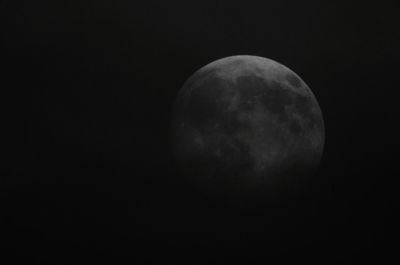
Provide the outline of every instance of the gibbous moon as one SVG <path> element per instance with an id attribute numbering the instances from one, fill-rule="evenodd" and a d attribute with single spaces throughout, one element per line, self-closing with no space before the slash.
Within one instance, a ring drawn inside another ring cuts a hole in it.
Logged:
<path id="1" fill-rule="evenodd" d="M 281 64 L 270 59 L 254 56 L 241 55 L 224 58 L 213 62 L 201 68 L 186 81 L 176 98 L 172 123 L 173 149 L 176 159 L 184 177 L 200 191 L 218 196 L 260 193 L 275 193 L 283 191 L 295 191 L 301 187 L 312 177 L 320 162 L 324 145 L 324 123 L 320 107 L 313 93 L 304 81 L 293 71 Z"/>

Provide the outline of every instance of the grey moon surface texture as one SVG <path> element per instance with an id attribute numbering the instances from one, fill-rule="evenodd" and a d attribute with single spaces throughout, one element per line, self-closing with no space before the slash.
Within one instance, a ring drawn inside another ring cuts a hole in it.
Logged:
<path id="1" fill-rule="evenodd" d="M 204 192 L 220 196 L 259 192 L 266 193 L 295 190 L 303 186 L 314 174 L 319 165 L 323 151 L 325 138 L 323 116 L 317 100 L 309 87 L 296 73 L 280 63 L 263 57 L 244 55 L 238 55 L 217 60 L 201 68 L 188 79 L 179 92 L 175 102 L 172 123 L 173 150 L 178 166 L 191 183 Z"/>

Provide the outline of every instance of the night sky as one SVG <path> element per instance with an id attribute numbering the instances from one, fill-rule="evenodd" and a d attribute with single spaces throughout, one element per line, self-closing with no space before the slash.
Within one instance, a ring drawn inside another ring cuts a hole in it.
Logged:
<path id="1" fill-rule="evenodd" d="M 361 264 L 372 261 L 376 264 L 386 264 L 396 256 L 394 215 L 398 173 L 398 134 L 395 127 L 399 117 L 398 98 L 398 67 L 395 58 L 395 1 L 198 1 L 164 1 L 90 0 L 70 1 L 50 0 L 33 1 L 13 0 L 0 2 L 0 84 L 1 98 L 0 231 L 0 264 L 200 264 L 291 264 L 299 262 L 307 264 Z M 258 209 L 228 207 L 222 203 L 198 197 L 185 185 L 185 177 L 177 171 L 170 146 L 170 123 L 174 99 L 186 79 L 198 69 L 211 61 L 236 54 L 251 54 L 276 60 L 294 70 L 310 87 L 318 100 L 325 119 L 326 141 L 322 162 L 306 193 L 289 204 Z"/>

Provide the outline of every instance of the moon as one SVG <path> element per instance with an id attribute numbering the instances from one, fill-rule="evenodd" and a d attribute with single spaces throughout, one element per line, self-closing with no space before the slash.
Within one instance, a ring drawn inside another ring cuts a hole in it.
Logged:
<path id="1" fill-rule="evenodd" d="M 188 182 L 204 193 L 222 196 L 245 194 L 272 194 L 284 191 L 295 192 L 306 184 L 311 179 L 319 165 L 323 151 L 325 138 L 322 112 L 312 91 L 300 77 L 286 66 L 267 58 L 247 55 L 238 55 L 217 60 L 201 68 L 186 81 L 178 94 L 175 102 L 172 121 L 172 142 L 173 150 L 178 166 Z"/>

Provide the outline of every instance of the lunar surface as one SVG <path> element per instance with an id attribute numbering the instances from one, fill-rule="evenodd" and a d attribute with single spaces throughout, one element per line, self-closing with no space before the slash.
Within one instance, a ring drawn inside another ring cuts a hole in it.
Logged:
<path id="1" fill-rule="evenodd" d="M 300 77 L 287 67 L 267 58 L 243 55 L 224 58 L 206 65 L 191 76 L 182 87 L 175 102 L 173 118 L 173 148 L 177 162 L 185 177 L 199 189 L 207 193 L 219 195 L 262 192 L 271 193 L 283 190 L 295 190 L 308 181 L 313 175 L 320 162 L 324 144 L 324 126 L 322 114 L 317 101 L 311 90 Z"/>

